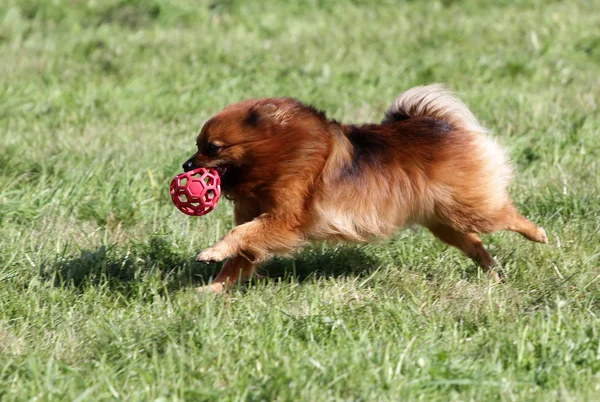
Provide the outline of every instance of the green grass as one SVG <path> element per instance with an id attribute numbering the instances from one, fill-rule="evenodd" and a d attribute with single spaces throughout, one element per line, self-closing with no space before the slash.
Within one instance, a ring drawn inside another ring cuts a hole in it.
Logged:
<path id="1" fill-rule="evenodd" d="M 42 400 L 380 400 L 600 400 L 600 33 L 599 0 L 566 2 L 531 0 L 406 2 L 357 0 L 350 2 L 323 0 L 281 2 L 153 0 L 64 1 L 2 0 L 0 12 L 0 400 Z M 194 149 L 195 135 L 205 120 L 228 103 L 251 97 L 292 95 L 326 110 L 329 116 L 346 121 L 379 121 L 396 94 L 414 85 L 444 81 L 457 91 L 514 159 L 518 174 L 511 191 L 522 213 L 547 229 L 550 245 L 535 245 L 510 232 L 484 238 L 509 277 L 499 286 L 455 250 L 447 248 L 421 229 L 406 230 L 375 245 L 337 247 L 316 245 L 302 252 L 296 260 L 275 259 L 261 270 L 270 277 L 222 295 L 195 294 L 194 289 L 219 269 L 196 264 L 192 257 L 232 227 L 232 208 L 225 200 L 206 218 L 189 218 L 176 210 L 168 197 L 168 183 Z"/>

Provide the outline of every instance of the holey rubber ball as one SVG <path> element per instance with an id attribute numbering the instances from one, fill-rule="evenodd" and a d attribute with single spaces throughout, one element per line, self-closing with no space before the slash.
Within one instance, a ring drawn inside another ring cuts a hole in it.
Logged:
<path id="1" fill-rule="evenodd" d="M 198 168 L 188 172 L 182 173 L 173 178 L 170 187 L 170 192 L 172 200 L 176 207 L 182 212 L 191 216 L 202 216 L 212 211 L 216 205 L 221 195 L 221 180 L 217 170 L 210 168 Z"/>

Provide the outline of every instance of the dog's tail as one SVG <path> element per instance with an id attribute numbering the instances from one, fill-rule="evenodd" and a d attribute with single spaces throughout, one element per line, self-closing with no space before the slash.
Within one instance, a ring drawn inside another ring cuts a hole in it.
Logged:
<path id="1" fill-rule="evenodd" d="M 433 84 L 431 85 L 414 87 L 404 92 L 397 97 L 386 113 L 382 123 L 386 123 L 424 116 L 436 118 L 469 131 L 474 132 L 487 133 L 486 129 L 482 127 L 467 106 L 450 91 L 440 84 Z"/>
<path id="2" fill-rule="evenodd" d="M 504 150 L 491 136 L 478 134 L 488 134 L 488 130 L 481 126 L 467 106 L 450 91 L 438 84 L 414 87 L 399 95 L 386 113 L 382 123 L 387 123 L 419 117 L 432 117 L 451 124 L 454 128 L 475 134 L 472 138 L 476 149 L 475 156 L 481 163 L 480 177 L 487 177 L 491 189 L 506 189 L 513 176 L 513 168 Z"/>

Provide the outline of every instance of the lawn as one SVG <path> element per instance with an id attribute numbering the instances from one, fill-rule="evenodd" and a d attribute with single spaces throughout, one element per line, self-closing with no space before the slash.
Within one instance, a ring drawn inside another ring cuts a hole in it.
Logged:
<path id="1" fill-rule="evenodd" d="M 600 2 L 524 0 L 334 1 L 38 0 L 2 0 L 0 12 L 0 401 L 128 400 L 307 400 L 427 400 L 600 400 Z M 534 244 L 513 233 L 497 233 L 484 238 L 508 277 L 499 285 L 455 250 L 448 248 L 420 228 L 408 229 L 376 244 L 342 246 L 314 244 L 292 259 L 274 259 L 260 270 L 265 277 L 221 295 L 197 294 L 195 290 L 220 268 L 195 263 L 194 256 L 232 228 L 232 206 L 224 199 L 213 213 L 201 218 L 186 217 L 170 203 L 168 183 L 195 149 L 195 136 L 206 119 L 229 103 L 251 97 L 293 96 L 325 110 L 330 117 L 349 122 L 379 121 L 396 95 L 413 85 L 444 82 L 456 91 L 510 154 L 518 174 L 510 190 L 521 212 L 547 230 L 549 245 Z"/>

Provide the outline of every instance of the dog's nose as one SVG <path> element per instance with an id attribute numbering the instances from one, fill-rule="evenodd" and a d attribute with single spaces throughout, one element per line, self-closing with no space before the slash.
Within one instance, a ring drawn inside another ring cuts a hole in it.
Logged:
<path id="1" fill-rule="evenodd" d="M 182 165 L 184 172 L 189 172 L 187 171 L 193 170 L 193 160 L 191 159 L 187 161 Z"/>

